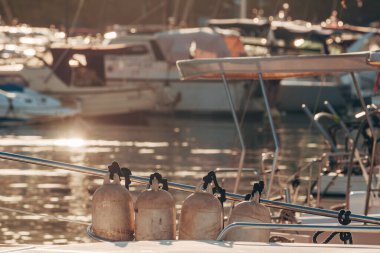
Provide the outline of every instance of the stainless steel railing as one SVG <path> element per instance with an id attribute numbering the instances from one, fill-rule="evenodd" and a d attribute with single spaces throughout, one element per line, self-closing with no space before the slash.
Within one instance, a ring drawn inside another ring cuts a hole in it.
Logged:
<path id="1" fill-rule="evenodd" d="M 5 152 L 0 152 L 0 158 L 33 164 L 54 168 L 61 169 L 88 174 L 88 175 L 103 176 L 108 173 L 108 171 L 91 167 L 80 166 L 61 162 L 38 158 Z M 261 199 L 261 203 L 269 207 L 294 211 L 323 216 L 335 218 L 338 217 L 338 212 L 336 211 L 310 207 L 275 201 Z M 354 221 L 376 224 L 380 225 L 380 218 L 351 214 L 350 218 Z M 169 188 L 189 192 L 194 192 L 195 186 L 186 185 L 172 182 L 168 182 Z M 140 184 L 146 184 L 149 182 L 149 178 L 140 177 L 131 175 L 130 178 L 133 182 Z M 245 196 L 233 193 L 226 193 L 226 198 L 230 200 L 239 201 L 244 200 Z"/>
<path id="2" fill-rule="evenodd" d="M 283 224 L 261 223 L 237 222 L 234 223 L 230 224 L 223 229 L 219 234 L 216 240 L 221 241 L 230 230 L 238 228 L 249 228 L 266 229 L 270 229 L 290 231 L 314 231 L 335 232 L 349 232 L 372 233 L 380 233 L 380 226 L 340 226 L 318 225 L 291 224 Z"/>

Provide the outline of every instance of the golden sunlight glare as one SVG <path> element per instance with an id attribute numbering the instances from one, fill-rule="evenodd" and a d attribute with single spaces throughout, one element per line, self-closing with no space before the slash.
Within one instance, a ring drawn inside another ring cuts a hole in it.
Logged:
<path id="1" fill-rule="evenodd" d="M 85 141 L 83 139 L 79 138 L 71 138 L 69 139 L 57 139 L 54 143 L 54 145 L 59 146 L 76 147 L 83 147 L 85 145 Z"/>

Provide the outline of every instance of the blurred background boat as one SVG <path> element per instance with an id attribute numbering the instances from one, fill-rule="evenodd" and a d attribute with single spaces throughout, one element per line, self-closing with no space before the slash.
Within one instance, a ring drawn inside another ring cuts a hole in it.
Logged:
<path id="1" fill-rule="evenodd" d="M 156 82 L 160 86 L 165 88 L 158 93 L 158 105 L 161 112 L 173 112 L 203 114 L 212 113 L 229 113 L 227 98 L 222 87 L 222 83 L 218 81 L 195 80 L 182 82 L 179 77 L 175 64 L 177 60 L 186 59 L 196 59 L 208 57 L 214 58 L 219 57 L 237 57 L 246 55 L 238 32 L 226 29 L 213 29 L 205 27 L 199 28 L 176 29 L 150 34 L 143 34 L 137 33 L 131 34 L 113 33 L 113 39 L 106 39 L 103 43 L 131 45 L 138 44 L 145 46 L 147 54 L 133 57 L 114 56 L 108 60 L 113 67 L 110 77 L 128 80 Z M 249 85 L 253 82 L 236 81 L 231 85 L 233 101 L 237 108 L 247 107 L 247 112 L 263 112 L 262 99 L 256 96 L 254 100 L 247 100 L 247 95 L 258 87 L 257 84 Z"/>
<path id="2" fill-rule="evenodd" d="M 130 35 L 112 40 L 107 40 L 102 44 L 83 44 L 76 42 L 69 44 L 53 41 L 44 50 L 34 51 L 18 60 L 5 62 L 3 70 L 0 69 L 0 77 L 19 77 L 24 80 L 23 84 L 37 91 L 54 97 L 72 104 L 80 104 L 82 116 L 113 116 L 138 112 L 180 112 L 203 113 L 228 113 L 229 109 L 226 105 L 227 98 L 220 88 L 220 82 L 193 81 L 184 83 L 180 81 L 175 65 L 176 60 L 188 58 L 221 57 L 245 55 L 238 33 L 228 30 L 205 28 L 193 28 L 167 31 L 150 35 Z M 233 86 L 233 95 L 234 103 L 242 107 L 250 86 L 245 82 L 237 82 Z M 261 99 L 250 101 L 249 111 L 262 111 Z M 14 54 L 12 59 L 18 59 Z M 203 92 L 198 92 L 201 87 Z"/>
<path id="3" fill-rule="evenodd" d="M 337 22 L 336 26 L 325 24 L 313 24 L 310 22 L 299 20 L 290 21 L 283 17 L 280 19 L 272 19 L 260 17 L 251 19 L 212 19 L 208 21 L 209 26 L 230 29 L 235 29 L 241 33 L 241 39 L 244 44 L 245 50 L 249 56 L 266 55 L 285 55 L 308 54 L 339 54 L 345 52 L 374 51 L 379 49 L 380 34 L 379 29 L 374 28 L 343 25 L 343 22 Z M 323 110 L 323 101 L 329 101 L 335 108 L 342 109 L 346 109 L 347 105 L 352 106 L 357 106 L 359 101 L 354 90 L 354 86 L 350 77 L 346 75 L 325 75 L 325 76 L 314 78 L 291 78 L 281 80 L 275 95 L 275 102 L 276 106 L 280 111 L 293 112 L 297 112 L 301 111 L 301 105 L 304 104 L 316 111 Z M 365 99 L 370 101 L 372 94 L 372 89 L 375 83 L 376 76 L 376 72 L 363 72 L 358 75 L 364 95 Z"/>
<path id="4" fill-rule="evenodd" d="M 37 91 L 57 98 L 67 103 L 75 104 L 79 104 L 82 116 L 96 116 L 115 115 L 145 111 L 149 111 L 155 108 L 156 100 L 154 89 L 152 85 L 144 81 L 138 82 L 133 82 L 122 80 L 116 83 L 109 83 L 107 79 L 107 72 L 105 69 L 107 55 L 115 55 L 126 56 L 137 55 L 146 53 L 145 49 L 141 46 L 137 45 L 133 46 L 72 46 L 67 45 L 61 46 L 49 47 L 49 53 L 50 59 L 36 55 L 28 58 L 21 64 L 12 64 L 4 65 L 0 72 L 0 78 L 17 78 L 23 80 L 22 85 L 29 87 Z"/>
<path id="5" fill-rule="evenodd" d="M 175 67 L 175 60 L 210 57 L 234 57 L 245 56 L 303 54 L 333 54 L 378 48 L 378 31 L 373 29 L 344 25 L 336 21 L 335 27 L 330 21 L 322 25 L 300 20 L 288 20 L 284 10 L 280 10 L 275 18 L 265 18 L 259 15 L 253 18 L 227 19 L 212 19 L 207 22 L 209 27 L 187 28 L 177 28 L 159 25 L 115 25 L 102 36 L 92 31 L 74 27 L 66 29 L 67 34 L 54 28 L 36 28 L 24 26 L 4 26 L 1 30 L 5 51 L 10 49 L 10 41 L 14 41 L 14 52 L 2 51 L 10 58 L 3 63 L 7 65 L 22 64 L 19 71 L 14 71 L 12 75 L 21 75 L 33 89 L 71 103 L 81 103 L 82 116 L 94 116 L 117 115 L 136 112 L 193 113 L 199 114 L 220 113 L 229 113 L 229 108 L 225 107 L 227 98 L 220 88 L 220 83 L 212 81 L 205 82 L 200 80 L 180 82 Z M 318 78 L 295 78 L 271 82 L 267 87 L 272 109 L 287 112 L 300 112 L 302 103 L 316 111 L 323 110 L 323 101 L 328 100 L 335 108 L 344 110 L 358 103 L 350 77 L 337 75 Z M 252 81 L 243 81 L 232 84 L 232 98 L 236 109 L 243 113 L 263 112 L 263 101 L 257 89 L 258 85 Z M 372 72 L 358 76 L 367 100 L 372 96 L 372 88 L 377 74 Z"/>
<path id="6" fill-rule="evenodd" d="M 23 86 L 17 83 L 0 84 L 0 125 L 6 125 L 14 123 L 16 124 L 31 123 L 44 123 L 48 121 L 62 120 L 76 116 L 80 113 L 80 108 L 74 108 L 64 107 L 60 101 L 49 96 L 41 94 L 29 88 Z"/>

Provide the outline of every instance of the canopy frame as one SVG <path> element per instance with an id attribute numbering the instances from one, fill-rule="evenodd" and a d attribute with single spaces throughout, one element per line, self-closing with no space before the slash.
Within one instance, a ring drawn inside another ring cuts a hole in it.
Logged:
<path id="1" fill-rule="evenodd" d="M 258 57 L 203 59 L 178 61 L 177 66 L 183 79 L 214 79 L 221 78 L 226 87 L 228 86 L 227 82 L 227 78 L 236 79 L 258 79 L 264 100 L 266 113 L 269 121 L 275 148 L 272 164 L 272 169 L 267 194 L 268 197 L 270 194 L 273 178 L 277 165 L 278 156 L 280 148 L 269 104 L 264 85 L 264 79 L 281 79 L 289 77 L 315 76 L 324 74 L 341 72 L 350 73 L 362 108 L 365 113 L 373 140 L 372 156 L 369 174 L 372 175 L 375 163 L 376 145 L 376 137 L 372 121 L 360 90 L 359 83 L 354 74 L 357 71 L 377 71 L 380 64 L 380 51 L 374 52 L 364 52 L 335 55 L 301 56 Z M 371 187 L 371 178 L 367 185 L 367 189 L 365 213 L 367 216 Z M 235 185 L 239 184 L 242 166 L 239 162 L 239 170 Z M 235 123 L 238 133 L 240 133 L 240 126 Z M 225 66 L 229 67 L 227 72 Z M 234 107 L 230 108 L 234 111 Z"/>

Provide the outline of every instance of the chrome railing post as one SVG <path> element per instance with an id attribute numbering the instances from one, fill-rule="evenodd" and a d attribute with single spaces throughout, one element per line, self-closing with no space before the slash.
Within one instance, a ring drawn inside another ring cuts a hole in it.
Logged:
<path id="1" fill-rule="evenodd" d="M 275 151 L 273 155 L 272 168 L 272 169 L 268 185 L 268 189 L 266 195 L 267 198 L 269 198 L 271 192 L 271 188 L 272 188 L 274 174 L 277 167 L 278 158 L 280 147 L 279 143 L 278 138 L 274 124 L 273 119 L 265 89 L 263 77 L 261 72 L 258 72 L 259 81 L 263 97 L 268 118 L 275 146 Z"/>
<path id="2" fill-rule="evenodd" d="M 246 149 L 243 137 L 241 132 L 241 128 L 237 117 L 234 104 L 232 98 L 230 90 L 226 79 L 224 73 L 223 67 L 220 63 L 219 65 L 223 82 L 228 99 L 236 130 L 237 130 L 238 135 L 241 146 L 242 151 L 241 152 L 238 168 L 238 173 L 233 191 L 235 193 L 237 193 L 239 187 L 242 171 L 243 166 L 246 153 Z"/>

